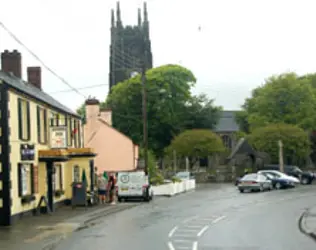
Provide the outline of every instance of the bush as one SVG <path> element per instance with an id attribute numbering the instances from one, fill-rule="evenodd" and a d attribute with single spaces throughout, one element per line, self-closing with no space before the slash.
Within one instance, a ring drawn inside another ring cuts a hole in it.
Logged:
<path id="1" fill-rule="evenodd" d="M 180 178 L 176 177 L 172 177 L 172 179 L 171 179 L 173 183 L 182 182 L 182 180 Z"/>
<path id="2" fill-rule="evenodd" d="M 150 178 L 150 181 L 152 185 L 160 185 L 164 183 L 164 176 L 163 178 L 162 174 L 158 173 L 156 175 Z"/>

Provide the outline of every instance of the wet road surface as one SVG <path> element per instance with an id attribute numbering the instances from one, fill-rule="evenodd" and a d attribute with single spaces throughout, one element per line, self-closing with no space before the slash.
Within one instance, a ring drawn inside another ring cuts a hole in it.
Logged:
<path id="1" fill-rule="evenodd" d="M 315 250 L 316 243 L 299 232 L 298 225 L 298 219 L 306 207 L 316 206 L 316 185 L 298 187 L 294 189 L 259 193 L 240 194 L 232 185 L 221 184 L 208 186 L 199 189 L 193 193 L 184 194 L 171 198 L 164 198 L 155 200 L 151 203 L 142 205 L 99 220 L 94 226 L 73 233 L 50 250 L 83 250 L 90 249 L 97 250 L 101 249 L 122 250 L 211 250 L 219 249 L 226 250 L 238 249 L 243 250 L 295 250 L 299 249 L 306 250 Z"/>

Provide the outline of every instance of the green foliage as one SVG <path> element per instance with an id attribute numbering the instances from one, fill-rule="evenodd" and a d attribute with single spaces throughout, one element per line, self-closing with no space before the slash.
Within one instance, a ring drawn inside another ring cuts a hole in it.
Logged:
<path id="1" fill-rule="evenodd" d="M 155 152 L 155 154 L 161 156 L 165 147 L 170 144 L 173 137 L 189 127 L 207 127 L 211 128 L 216 122 L 216 114 L 217 108 L 213 108 L 212 101 L 203 96 L 193 97 L 190 92 L 195 83 L 196 79 L 191 71 L 183 67 L 176 65 L 167 65 L 151 69 L 146 72 L 147 113 L 148 127 L 148 142 L 149 148 Z M 142 145 L 143 137 L 142 102 L 142 91 L 141 76 L 138 75 L 114 86 L 110 94 L 107 99 L 107 103 L 111 108 L 113 112 L 113 126 L 123 133 L 130 137 L 136 144 Z"/>
<path id="2" fill-rule="evenodd" d="M 163 184 L 164 180 L 164 178 L 163 176 L 157 167 L 156 160 L 155 156 L 152 151 L 149 150 L 148 153 L 148 167 L 149 173 L 150 183 L 154 185 L 158 185 Z M 144 150 L 142 149 L 140 149 L 140 155 L 139 153 L 140 158 L 143 158 L 144 156 Z"/>
<path id="3" fill-rule="evenodd" d="M 187 130 L 177 136 L 173 139 L 171 144 L 167 151 L 171 152 L 172 150 L 176 151 L 178 156 L 186 157 L 199 158 L 207 157 L 215 153 L 225 152 L 225 148 L 221 139 L 221 138 L 214 133 L 209 130 L 199 129 L 195 129 L 193 130 Z"/>
<path id="4" fill-rule="evenodd" d="M 248 117 L 248 113 L 245 111 L 238 111 L 236 112 L 236 116 L 235 118 L 236 122 L 239 126 L 240 130 L 246 133 L 249 133 L 250 129 L 249 126 Z"/>
<path id="5" fill-rule="evenodd" d="M 245 112 L 239 115 L 239 122 L 248 123 L 251 129 L 253 129 L 271 124 L 280 123 L 284 123 L 296 125 L 304 129 L 312 129 L 316 121 L 316 114 L 315 110 L 316 106 L 316 93 L 311 83 L 314 83 L 315 77 L 310 76 L 300 77 L 293 73 L 288 73 L 275 76 L 273 76 L 266 80 L 264 85 L 253 90 L 252 97 L 247 99 L 243 107 Z M 244 131 L 248 130 L 243 127 Z"/>
<path id="6" fill-rule="evenodd" d="M 247 136 L 247 134 L 245 132 L 241 131 L 236 131 L 238 132 L 234 132 L 234 137 L 235 137 L 237 141 L 242 138 L 246 138 Z"/>
<path id="7" fill-rule="evenodd" d="M 177 177 L 172 177 L 171 179 L 173 183 L 178 183 L 183 181 L 179 178 Z"/>
<path id="8" fill-rule="evenodd" d="M 274 163 L 278 163 L 278 154 L 279 150 L 278 141 L 281 140 L 283 144 L 283 152 L 285 163 L 292 164 L 297 162 L 304 158 L 310 154 L 310 143 L 309 138 L 306 132 L 300 128 L 296 126 L 287 124 L 272 124 L 265 127 L 258 128 L 253 131 L 251 135 L 247 138 L 249 142 L 256 150 L 268 153 Z"/>

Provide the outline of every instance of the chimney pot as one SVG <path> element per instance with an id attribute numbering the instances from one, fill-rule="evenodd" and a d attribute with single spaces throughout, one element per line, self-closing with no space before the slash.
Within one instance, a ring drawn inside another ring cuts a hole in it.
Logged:
<path id="1" fill-rule="evenodd" d="M 42 90 L 42 85 L 41 72 L 41 68 L 39 67 L 27 67 L 27 81 L 35 87 L 41 90 Z"/>
<path id="2" fill-rule="evenodd" d="M 8 52 L 10 51 L 6 50 L 5 51 L 1 53 L 1 70 L 7 73 L 12 72 L 13 75 L 21 79 L 22 77 L 22 62 L 21 55 L 17 50 L 13 50 L 13 52 Z"/>

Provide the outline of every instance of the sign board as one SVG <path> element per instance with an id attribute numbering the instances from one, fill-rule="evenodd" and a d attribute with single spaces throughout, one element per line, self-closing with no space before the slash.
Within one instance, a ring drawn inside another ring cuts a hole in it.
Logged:
<path id="1" fill-rule="evenodd" d="M 61 126 L 57 127 L 51 127 L 50 130 L 50 142 L 51 148 L 58 149 L 62 149 L 67 148 L 67 127 L 65 126 Z"/>
<path id="2" fill-rule="evenodd" d="M 34 160 L 35 150 L 35 149 L 34 145 L 26 144 L 22 144 L 21 143 L 20 148 L 21 161 L 30 161 Z"/>

